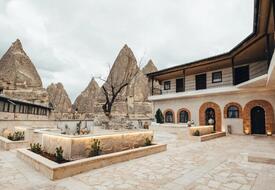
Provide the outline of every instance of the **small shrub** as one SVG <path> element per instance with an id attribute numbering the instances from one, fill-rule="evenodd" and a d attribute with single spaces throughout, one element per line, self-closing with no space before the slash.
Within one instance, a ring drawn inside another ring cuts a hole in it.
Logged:
<path id="1" fill-rule="evenodd" d="M 196 130 L 193 135 L 196 136 L 200 136 L 200 131 L 198 130 Z"/>
<path id="2" fill-rule="evenodd" d="M 63 150 L 61 146 L 60 147 L 56 147 L 56 151 L 55 156 L 57 162 L 59 163 L 63 161 L 64 160 L 63 155 Z"/>
<path id="3" fill-rule="evenodd" d="M 164 118 L 162 113 L 160 109 L 158 109 L 155 115 L 156 121 L 156 122 L 161 124 L 164 123 Z"/>
<path id="4" fill-rule="evenodd" d="M 95 156 L 101 155 L 100 154 L 102 150 L 100 146 L 100 141 L 98 139 L 94 139 L 92 143 L 91 148 L 89 155 L 90 157 Z"/>
<path id="5" fill-rule="evenodd" d="M 149 146 L 153 144 L 152 143 L 153 137 L 149 138 L 147 137 L 145 140 L 145 146 Z"/>
<path id="6" fill-rule="evenodd" d="M 24 132 L 18 131 L 16 133 L 15 131 L 12 135 L 10 132 L 7 138 L 10 140 L 15 141 L 19 141 L 24 140 L 25 136 Z"/>
<path id="7" fill-rule="evenodd" d="M 32 144 L 31 142 L 30 146 L 30 150 L 33 152 L 38 154 L 42 153 L 42 151 L 41 144 L 37 143 Z"/>
<path id="8" fill-rule="evenodd" d="M 10 132 L 7 138 L 10 140 L 13 140 L 13 136 Z"/>

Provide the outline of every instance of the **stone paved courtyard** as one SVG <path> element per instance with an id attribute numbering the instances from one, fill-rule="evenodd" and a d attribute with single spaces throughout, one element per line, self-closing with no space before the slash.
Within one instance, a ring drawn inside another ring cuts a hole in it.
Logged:
<path id="1" fill-rule="evenodd" d="M 170 189 L 188 189 L 193 190 L 198 189 L 235 189 L 246 190 L 251 189 L 270 190 L 275 189 L 275 165 L 270 165 L 247 162 L 247 154 L 251 152 L 262 152 L 275 153 L 275 137 L 246 136 L 229 136 L 205 142 L 198 142 L 188 137 L 186 129 L 170 128 L 160 128 L 155 131 L 155 141 L 168 144 L 168 150 L 165 152 L 126 162 L 117 164 L 85 173 L 61 180 L 55 181 L 51 181 L 18 159 L 15 151 L 0 151 L 0 190 L 20 189 L 61 190 L 78 190 L 97 189 L 101 190 L 110 189 Z"/>

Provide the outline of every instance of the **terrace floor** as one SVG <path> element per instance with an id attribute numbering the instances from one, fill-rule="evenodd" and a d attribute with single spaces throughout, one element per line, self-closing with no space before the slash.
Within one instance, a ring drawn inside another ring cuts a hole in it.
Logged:
<path id="1" fill-rule="evenodd" d="M 32 190 L 36 189 L 43 190 L 74 190 L 78 189 L 82 190 L 95 189 L 103 190 L 108 189 L 125 189 L 129 190 L 148 189 L 188 189 L 192 190 L 197 189 L 239 189 L 244 190 L 251 189 L 270 190 L 275 189 L 275 165 L 271 165 L 247 162 L 247 157 L 248 153 L 257 152 L 262 152 L 275 153 L 275 137 L 245 136 L 237 136 L 233 135 L 205 142 L 198 142 L 188 137 L 187 133 L 187 129 L 171 128 L 165 128 L 155 129 L 155 142 L 168 143 L 168 150 L 164 152 L 95 170 L 57 181 L 51 181 L 20 160 L 16 156 L 16 151 L 4 151 L 0 150 L 0 190 L 25 189 Z"/>

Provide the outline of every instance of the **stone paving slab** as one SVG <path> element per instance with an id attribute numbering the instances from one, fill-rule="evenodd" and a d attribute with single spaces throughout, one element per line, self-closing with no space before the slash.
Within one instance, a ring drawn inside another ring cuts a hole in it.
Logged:
<path id="1" fill-rule="evenodd" d="M 252 163 L 247 161 L 248 154 L 255 152 L 263 152 L 275 153 L 275 138 L 247 136 L 235 136 L 231 135 L 205 142 L 196 142 L 188 137 L 188 131 L 181 129 L 160 128 L 155 131 L 157 142 L 168 144 L 167 151 L 158 154 L 105 167 L 53 182 L 34 170 L 16 157 L 16 151 L 0 151 L 0 190 L 22 189 L 33 190 L 39 189 L 46 190 L 54 190 L 97 189 L 102 190 L 106 189 L 121 190 L 125 189 L 130 190 L 156 189 L 191 190 L 208 189 L 229 190 L 235 189 L 242 190 L 251 189 L 255 190 L 260 189 L 275 189 L 275 166 L 266 164 L 256 163 Z"/>

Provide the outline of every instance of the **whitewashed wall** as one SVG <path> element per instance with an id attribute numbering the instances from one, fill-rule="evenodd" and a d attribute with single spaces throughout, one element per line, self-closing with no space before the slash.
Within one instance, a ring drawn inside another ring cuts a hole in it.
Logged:
<path id="1" fill-rule="evenodd" d="M 177 120 L 177 116 L 176 114 L 179 109 L 183 108 L 187 108 L 191 113 L 191 120 L 194 120 L 195 124 L 199 125 L 199 110 L 202 104 L 208 102 L 213 102 L 217 103 L 220 107 L 222 114 L 222 129 L 225 130 L 227 125 L 232 125 L 232 129 L 233 133 L 237 134 L 241 134 L 243 130 L 243 126 L 242 119 L 224 119 L 223 112 L 225 105 L 231 102 L 236 102 L 240 104 L 243 108 L 249 102 L 253 100 L 265 100 L 269 102 L 273 105 L 273 110 L 275 107 L 275 94 L 274 90 L 272 91 L 260 91 L 230 94 L 214 95 L 192 98 L 183 98 L 167 100 L 158 101 L 154 101 L 154 111 L 156 112 L 157 109 L 161 109 L 163 111 L 167 109 L 171 109 L 175 112 L 176 122 Z"/>

